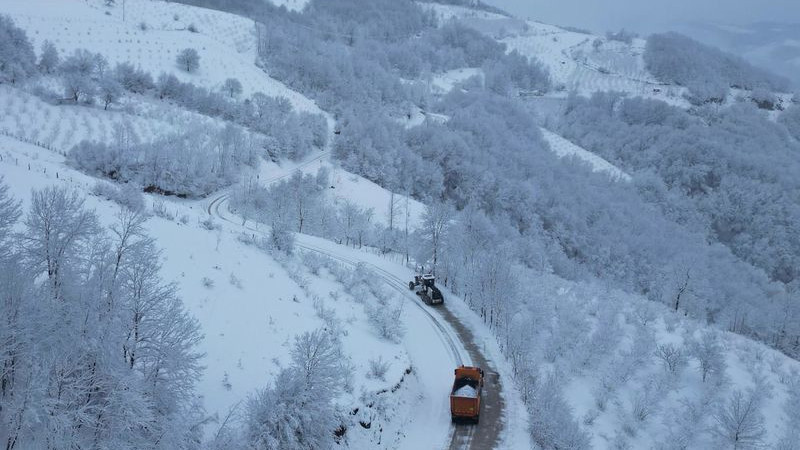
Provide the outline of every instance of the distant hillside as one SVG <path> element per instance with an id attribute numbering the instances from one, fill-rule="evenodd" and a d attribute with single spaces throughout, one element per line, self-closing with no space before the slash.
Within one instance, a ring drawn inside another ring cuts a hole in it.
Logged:
<path id="1" fill-rule="evenodd" d="M 729 25 L 717 23 L 692 23 L 679 28 L 681 32 L 702 42 L 717 46 L 726 51 L 736 54 L 758 66 L 764 67 L 793 81 L 793 89 L 800 89 L 800 23 L 783 23 L 761 22 L 748 25 Z"/>

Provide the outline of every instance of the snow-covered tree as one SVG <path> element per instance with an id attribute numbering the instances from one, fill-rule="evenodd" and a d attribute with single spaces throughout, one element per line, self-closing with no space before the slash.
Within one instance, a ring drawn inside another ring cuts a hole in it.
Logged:
<path id="1" fill-rule="evenodd" d="M 202 412 L 193 402 L 193 388 L 199 374 L 199 356 L 194 349 L 199 339 L 199 325 L 184 310 L 171 285 L 162 282 L 159 275 L 158 254 L 141 226 L 144 217 L 138 212 L 124 212 L 110 237 L 98 224 L 97 217 L 83 206 L 83 199 L 64 188 L 56 187 L 35 191 L 18 245 L 1 247 L 11 253 L 0 253 L 0 380 L 0 438 L 8 449 L 45 447 L 98 448 L 188 448 L 198 444 L 197 428 Z M 0 226 L 11 222 L 18 213 L 16 203 L 8 199 L 5 188 L 0 185 Z"/>
<path id="2" fill-rule="evenodd" d="M 99 99 L 103 104 L 106 111 L 110 105 L 117 103 L 122 95 L 122 85 L 115 79 L 105 75 L 98 83 L 97 92 Z"/>
<path id="3" fill-rule="evenodd" d="M 699 340 L 692 343 L 690 347 L 691 356 L 697 359 L 703 382 L 705 382 L 709 376 L 718 377 L 724 375 L 726 366 L 725 360 L 719 340 L 716 334 L 710 330 L 702 333 Z"/>
<path id="4" fill-rule="evenodd" d="M 39 71 L 45 74 L 51 74 L 57 69 L 60 63 L 60 59 L 58 51 L 53 43 L 49 40 L 45 40 L 42 45 L 40 57 L 38 63 L 38 67 Z"/>
<path id="5" fill-rule="evenodd" d="M 0 83 L 15 83 L 24 79 L 32 75 L 35 71 L 36 58 L 33 48 L 24 31 L 16 26 L 12 19 L 4 15 L 0 15 Z"/>
<path id="6" fill-rule="evenodd" d="M 222 90 L 227 93 L 230 98 L 238 97 L 242 92 L 243 87 L 241 83 L 238 79 L 234 78 L 227 78 L 223 84 Z"/>
<path id="7" fill-rule="evenodd" d="M 195 49 L 191 48 L 186 48 L 180 52 L 176 58 L 176 62 L 179 67 L 185 71 L 190 73 L 194 72 L 199 69 L 200 57 L 198 53 Z"/>
<path id="8" fill-rule="evenodd" d="M 423 263 L 430 262 L 428 270 L 435 275 L 439 263 L 442 256 L 441 253 L 444 247 L 453 216 L 453 210 L 448 204 L 440 202 L 427 206 L 422 218 L 422 225 L 419 231 L 420 237 L 420 246 L 418 250 L 419 254 L 417 260 Z"/>
<path id="9" fill-rule="evenodd" d="M 273 384 L 249 399 L 245 414 L 245 438 L 253 449 L 294 449 L 307 448 L 311 449 L 326 448 L 333 445 L 333 432 L 338 422 L 332 401 L 341 391 L 346 375 L 340 363 L 342 356 L 338 338 L 323 330 L 315 330 L 298 336 L 292 349 L 292 365 L 280 371 Z"/>
<path id="10" fill-rule="evenodd" d="M 40 191 L 34 191 L 30 210 L 25 221 L 28 232 L 22 240 L 27 262 L 34 273 L 45 274 L 49 285 L 49 293 L 54 300 L 63 300 L 64 283 L 70 280 L 69 271 L 76 265 L 76 260 L 99 232 L 98 219 L 94 212 L 84 209 L 84 200 L 77 192 L 58 187 L 50 187 Z"/>

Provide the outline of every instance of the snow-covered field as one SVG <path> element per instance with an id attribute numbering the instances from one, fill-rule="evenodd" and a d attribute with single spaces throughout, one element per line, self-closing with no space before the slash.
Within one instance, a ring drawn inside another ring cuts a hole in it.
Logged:
<path id="1" fill-rule="evenodd" d="M 103 54 L 112 66 L 120 62 L 128 62 L 156 76 L 162 72 L 172 73 L 182 80 L 213 89 L 219 89 L 227 78 L 236 78 L 242 83 L 244 96 L 259 91 L 271 96 L 283 96 L 290 100 L 295 109 L 317 113 L 321 112 L 315 103 L 269 76 L 255 65 L 256 49 L 256 33 L 253 21 L 229 14 L 162 1 L 146 0 L 126 0 L 124 22 L 121 5 L 107 8 L 102 0 L 28 0 L 4 2 L 3 13 L 11 17 L 19 27 L 25 30 L 37 51 L 46 39 L 54 43 L 63 57 L 79 48 Z M 194 48 L 200 56 L 200 68 L 194 73 L 188 73 L 178 67 L 175 61 L 178 53 L 186 48 Z M 191 24 L 196 32 L 189 31 Z"/>
<path id="2" fill-rule="evenodd" d="M 113 140 L 115 128 L 123 124 L 141 141 L 150 141 L 182 129 L 204 126 L 219 127 L 220 123 L 212 119 L 164 104 L 133 100 L 126 102 L 126 106 L 105 111 L 100 107 L 77 106 L 68 104 L 54 105 L 24 91 L 4 85 L 0 85 L 0 102 L 3 114 L 0 118 L 0 132 L 26 142 L 63 152 L 67 151 L 82 140 L 96 141 L 109 143 Z"/>
<path id="3" fill-rule="evenodd" d="M 425 7 L 433 9 L 442 21 L 456 19 L 467 25 L 491 36 L 507 46 L 507 51 L 517 51 L 523 55 L 538 58 L 550 72 L 554 86 L 561 92 L 575 92 L 586 96 L 599 91 L 617 91 L 662 100 L 677 106 L 688 107 L 688 102 L 682 98 L 684 90 L 676 86 L 664 85 L 654 78 L 645 68 L 642 56 L 645 40 L 635 39 L 629 44 L 575 31 L 570 31 L 560 27 L 531 20 L 522 20 L 461 6 L 421 4 Z"/>

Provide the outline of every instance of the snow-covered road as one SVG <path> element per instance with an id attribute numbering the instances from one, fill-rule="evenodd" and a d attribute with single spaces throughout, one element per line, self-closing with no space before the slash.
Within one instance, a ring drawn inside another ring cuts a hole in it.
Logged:
<path id="1" fill-rule="evenodd" d="M 345 246 L 315 236 L 296 234 L 296 246 L 304 251 L 316 252 L 348 265 L 363 264 L 379 276 L 384 283 L 393 289 L 412 306 L 406 310 L 407 332 L 402 342 L 413 364 L 421 392 L 414 416 L 408 419 L 400 449 L 438 448 L 461 449 L 487 449 L 496 447 L 503 429 L 503 414 L 504 404 L 500 395 L 499 377 L 489 361 L 482 355 L 471 334 L 450 311 L 443 307 L 435 308 L 426 305 L 408 289 L 407 281 L 414 276 L 411 270 L 384 256 Z M 453 425 L 450 420 L 449 399 L 453 369 L 460 364 L 482 366 L 489 375 L 484 397 L 481 423 L 477 425 Z M 252 233 L 264 233 L 266 228 L 247 225 L 229 209 L 229 193 L 220 193 L 207 204 L 206 209 L 209 214 L 220 219 L 229 231 L 238 232 L 245 229 Z M 325 150 L 300 164 L 274 171 L 261 183 L 270 184 L 286 178 L 293 173 L 327 157 L 330 153 Z"/>

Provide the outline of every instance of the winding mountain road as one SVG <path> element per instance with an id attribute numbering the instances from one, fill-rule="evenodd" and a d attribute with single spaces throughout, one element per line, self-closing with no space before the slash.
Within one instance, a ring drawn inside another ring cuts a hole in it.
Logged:
<path id="1" fill-rule="evenodd" d="M 438 337 L 439 343 L 451 357 L 453 368 L 459 365 L 474 365 L 484 368 L 486 377 L 480 423 L 476 425 L 468 424 L 452 424 L 448 430 L 449 438 L 443 448 L 454 450 L 485 450 L 497 448 L 504 425 L 502 417 L 505 406 L 500 393 L 502 385 L 492 362 L 485 357 L 477 345 L 470 329 L 463 325 L 447 307 L 429 307 L 408 289 L 408 280 L 412 274 L 408 269 L 371 253 L 360 251 L 312 236 L 296 234 L 296 246 L 300 249 L 321 254 L 347 265 L 363 264 L 374 272 L 381 280 L 409 302 L 426 323 L 414 326 L 430 326 Z M 236 227 L 255 233 L 263 234 L 264 230 L 247 225 L 230 210 L 228 203 L 230 194 L 222 193 L 211 199 L 206 208 L 207 213 Z M 321 153 L 299 165 L 261 182 L 268 185 L 281 180 L 327 156 L 328 152 Z M 434 405 L 435 415 L 447 414 L 449 420 L 449 390 L 444 388 L 439 397 L 425 400 Z M 451 382 L 448 377 L 446 386 Z"/>

